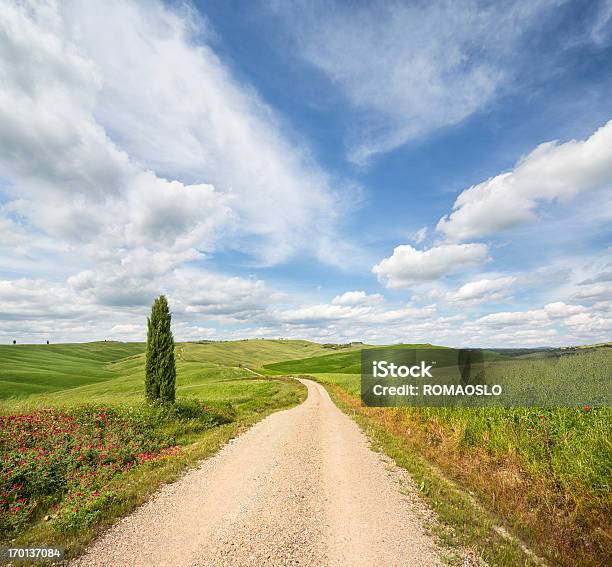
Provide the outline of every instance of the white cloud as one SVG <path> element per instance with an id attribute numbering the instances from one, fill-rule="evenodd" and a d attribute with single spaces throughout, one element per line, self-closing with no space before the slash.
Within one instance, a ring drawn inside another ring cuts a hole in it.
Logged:
<path id="1" fill-rule="evenodd" d="M 214 186 L 203 184 L 185 186 L 177 181 L 170 182 L 164 179 L 159 179 L 150 172 L 145 172 L 134 179 L 133 190 L 129 193 L 126 205 L 130 213 L 126 225 L 126 239 L 131 246 L 146 246 L 152 242 L 166 250 L 183 249 L 192 247 L 207 248 L 206 243 L 214 242 L 216 232 L 232 218 L 232 213 L 230 208 L 231 200 L 215 191 Z"/>
<path id="2" fill-rule="evenodd" d="M 364 311 L 364 307 L 358 308 L 344 305 L 330 304 L 320 304 L 318 305 L 313 305 L 282 311 L 277 314 L 278 319 L 282 322 L 289 323 L 296 325 L 305 324 L 311 324 L 316 325 L 330 321 L 336 321 L 351 318 Z"/>
<path id="3" fill-rule="evenodd" d="M 146 334 L 146 325 L 142 324 L 139 325 L 135 324 L 117 324 L 110 328 L 110 333 L 112 337 L 119 336 L 125 336 L 129 337 L 136 336 L 142 336 Z"/>
<path id="4" fill-rule="evenodd" d="M 203 338 L 298 337 L 328 342 L 360 340 L 383 344 L 395 342 L 425 342 L 455 346 L 514 346 L 581 343 L 606 341 L 612 328 L 612 302 L 602 302 L 587 306 L 559 301 L 547 304 L 538 309 L 493 313 L 473 319 L 464 312 L 450 317 L 439 313 L 436 305 L 389 304 L 383 299 L 370 300 L 372 296 L 358 292 L 347 292 L 336 297 L 355 300 L 341 306 L 335 298 L 328 303 L 313 304 L 280 294 L 257 279 L 234 278 L 182 268 L 159 279 L 169 299 L 173 315 L 173 329 L 177 341 Z M 133 299 L 127 302 L 130 308 L 121 308 L 118 298 L 105 304 L 101 302 L 104 282 L 94 281 L 96 295 L 85 286 L 81 292 L 65 285 L 40 279 L 32 280 L 0 281 L 0 311 L 3 324 L 0 329 L 0 341 L 45 341 L 101 339 L 143 340 L 148 304 L 135 308 Z M 125 283 L 127 292 L 145 284 L 144 280 Z M 114 291 L 120 284 L 108 288 Z"/>
<path id="5" fill-rule="evenodd" d="M 143 339 L 148 305 L 161 291 L 170 297 L 176 339 L 296 336 L 321 340 L 419 341 L 452 344 L 596 340 L 609 332 L 610 304 L 581 305 L 556 301 L 528 311 L 489 314 L 473 321 L 466 315 L 449 317 L 426 299 L 408 304 L 389 303 L 379 294 L 353 290 L 317 304 L 272 288 L 257 277 L 230 277 L 207 268 L 206 260 L 219 250 L 247 252 L 250 261 L 271 264 L 297 255 L 346 264 L 356 257 L 355 249 L 336 235 L 336 219 L 346 211 L 337 198 L 336 187 L 347 184 L 330 176 L 314 161 L 303 141 L 212 49 L 206 25 L 192 8 L 174 3 L 112 0 L 103 4 L 48 0 L 0 1 L 0 224 L 3 273 L 23 273 L 23 277 L 0 281 L 0 340 Z M 338 82 L 363 118 L 352 153 L 357 162 L 476 112 L 494 98 L 506 73 L 495 50 L 511 46 L 517 27 L 529 21 L 531 8 L 523 3 L 493 26 L 499 10 L 480 11 L 470 2 L 459 11 L 450 5 L 386 5 L 357 43 L 349 34 L 371 13 L 368 6 L 349 14 L 337 7 L 321 30 L 321 43 L 310 52 L 310 59 Z M 609 178 L 609 124 L 586 141 L 543 145 L 518 164 L 514 171 L 489 183 L 501 196 L 494 207 L 473 214 L 482 230 L 493 231 L 506 224 L 535 218 L 539 202 L 570 198 L 577 192 L 599 187 Z M 426 283 L 488 261 L 487 245 L 445 243 L 421 251 L 404 244 L 372 270 L 391 289 Z M 463 305 L 501 298 L 513 278 L 492 277 L 465 284 L 447 297 Z M 609 296 L 606 281 L 597 276 L 558 295 L 590 304 Z M 470 224 L 459 217 L 472 200 L 466 196 L 444 226 Z M 413 235 L 413 244 L 420 245 L 429 237 L 425 226 Z M 483 59 L 475 53 L 495 41 L 497 46 Z M 362 42 L 363 58 L 349 52 Z M 346 40 L 346 54 L 335 48 Z M 343 16 L 342 26 L 334 27 L 338 14 Z M 525 186 L 517 194 L 506 187 Z M 386 25 L 390 33 L 376 35 Z M 329 53 L 329 61 L 316 60 Z"/>
<path id="6" fill-rule="evenodd" d="M 17 321 L 9 331 L 32 336 L 49 330 L 42 319 L 49 313 L 72 321 L 74 333 L 62 323 L 55 331 L 73 339 L 94 337 L 97 324 L 122 336 L 142 319 L 147 304 L 160 292 L 169 293 L 181 322 L 209 317 L 228 324 L 258 318 L 277 297 L 258 280 L 229 277 L 190 267 L 219 250 L 238 250 L 257 263 L 272 264 L 299 253 L 333 263 L 351 246 L 336 235 L 335 219 L 342 211 L 331 188 L 343 184 L 329 177 L 312 159 L 306 147 L 249 85 L 241 83 L 209 47 L 205 22 L 187 6 L 130 0 L 85 6 L 79 1 L 29 0 L 19 3 L 0 0 L 0 155 L 2 248 L 11 254 L 2 268 L 41 276 L 5 282 L 3 319 Z"/>
<path id="7" fill-rule="evenodd" d="M 333 261 L 322 239 L 335 235 L 334 219 L 343 207 L 331 190 L 344 184 L 330 178 L 312 159 L 305 144 L 292 133 L 249 85 L 242 84 L 206 42 L 209 35 L 206 24 L 195 10 L 183 7 L 172 9 L 159 2 L 115 1 L 86 5 L 78 1 L 68 2 L 62 10 L 66 35 L 76 42 L 81 53 L 94 63 L 101 82 L 96 95 L 95 116 L 134 159 L 157 171 L 163 171 L 186 183 L 210 183 L 220 192 L 231 197 L 231 207 L 237 217 L 232 244 L 268 263 L 282 261 L 303 248 L 327 261 Z"/>
<path id="8" fill-rule="evenodd" d="M 574 337 L 574 345 L 585 341 L 606 340 L 610 337 L 606 334 L 612 330 L 612 303 L 604 302 L 588 307 L 582 305 L 568 304 L 561 301 L 547 304 L 543 308 L 524 311 L 494 313 L 481 317 L 465 326 L 467 332 L 477 336 L 484 329 L 500 330 L 511 329 L 513 333 L 517 330 L 525 332 L 541 333 L 542 337 L 546 336 L 546 330 L 559 334 L 556 328 L 564 328 L 563 333 L 566 345 L 569 337 Z M 544 344 L 542 338 L 540 344 Z"/>
<path id="9" fill-rule="evenodd" d="M 457 291 L 447 294 L 445 297 L 447 301 L 455 303 L 470 304 L 475 304 L 487 301 L 499 300 L 508 296 L 510 292 L 509 288 L 516 282 L 517 278 L 512 276 L 507 276 L 491 279 L 483 279 L 467 283 L 461 286 Z"/>
<path id="10" fill-rule="evenodd" d="M 53 318 L 66 319 L 84 314 L 85 305 L 83 302 L 74 302 L 68 289 L 63 285 L 47 281 L 41 278 L 35 279 L 21 278 L 16 280 L 0 280 L 0 317 L 3 321 L 36 318 L 40 319 Z"/>
<path id="11" fill-rule="evenodd" d="M 331 303 L 308 305 L 295 308 L 276 311 L 274 317 L 285 324 L 301 326 L 318 326 L 323 324 L 328 325 L 332 322 L 337 325 L 336 329 L 342 329 L 342 333 L 347 333 L 352 325 L 356 333 L 358 328 L 367 333 L 370 327 L 384 326 L 388 331 L 392 326 L 410 321 L 432 318 L 436 315 L 436 308 L 433 304 L 422 307 L 411 305 L 404 305 L 400 307 L 394 307 L 385 304 L 383 296 L 377 294 L 369 295 L 362 291 L 360 292 L 347 292 L 333 298 Z"/>
<path id="12" fill-rule="evenodd" d="M 512 57 L 522 35 L 553 2 L 531 1 L 504 3 L 502 7 L 467 0 L 459 2 L 426 3 L 370 2 L 357 5 L 323 2 L 274 3 L 276 10 L 290 26 L 303 58 L 326 74 L 342 91 L 358 112 L 356 129 L 350 142 L 350 158 L 359 163 L 365 162 L 372 156 L 394 149 L 409 140 L 445 126 L 456 124 L 489 105 L 512 78 Z"/>
<path id="13" fill-rule="evenodd" d="M 544 306 L 544 310 L 549 317 L 553 319 L 558 318 L 567 318 L 577 314 L 583 313 L 589 310 L 581 305 L 572 305 L 559 301 L 557 302 L 550 303 Z"/>
<path id="14" fill-rule="evenodd" d="M 348 291 L 333 298 L 332 304 L 337 305 L 359 305 L 376 304 L 383 301 L 382 295 L 378 294 L 368 294 L 364 291 Z"/>
<path id="15" fill-rule="evenodd" d="M 413 236 L 412 239 L 415 244 L 420 244 L 426 239 L 428 231 L 428 227 L 423 227 L 416 231 Z"/>
<path id="16" fill-rule="evenodd" d="M 608 309 L 608 313 L 582 313 L 573 315 L 567 319 L 564 323 L 574 331 L 587 336 L 599 333 L 605 333 L 599 336 L 609 341 L 609 334 L 612 329 L 612 315 Z"/>
<path id="17" fill-rule="evenodd" d="M 144 325 L 152 299 L 161 292 L 167 295 L 173 314 L 173 325 L 178 341 L 197 337 L 196 329 L 206 329 L 200 337 L 207 337 L 219 332 L 214 329 L 213 324 L 221 326 L 221 334 L 232 333 L 232 325 L 255 324 L 260 320 L 270 320 L 270 308 L 285 297 L 268 288 L 261 280 L 225 276 L 186 268 L 155 273 L 137 265 L 139 259 L 135 257 L 128 272 L 99 271 L 84 271 L 71 278 L 68 285 L 43 279 L 0 280 L 0 339 L 37 340 L 41 337 L 50 338 L 51 342 L 108 338 L 144 340 Z M 202 326 L 205 320 L 210 326 Z"/>
<path id="18" fill-rule="evenodd" d="M 605 283 L 612 282 L 612 270 L 608 269 L 597 273 L 592 277 L 586 279 L 580 282 L 579 281 L 579 285 L 590 285 L 600 283 Z M 609 263 L 606 267 L 607 268 L 611 267 Z"/>
<path id="19" fill-rule="evenodd" d="M 478 243 L 473 244 L 444 244 L 422 251 L 416 249 L 409 245 L 401 245 L 395 248 L 391 257 L 382 260 L 372 268 L 372 272 L 377 275 L 378 279 L 390 288 L 402 288 L 418 283 L 432 281 L 451 273 L 467 268 L 479 265 L 487 261 L 488 255 L 487 245 Z"/>
<path id="20" fill-rule="evenodd" d="M 22 3 L 1 2 L 0 55 L 4 63 L 0 71 L 0 175 L 6 182 L 2 189 L 8 199 L 1 207 L 24 220 L 21 224 L 3 214 L 1 224 L 12 231 L 11 241 L 27 228 L 32 241 L 48 237 L 67 244 L 84 265 L 104 258 L 121 270 L 130 251 L 149 252 L 153 262 L 161 251 L 170 251 L 191 261 L 196 254 L 221 247 L 238 249 L 260 262 L 275 263 L 301 251 L 331 263 L 339 261 L 328 245 L 331 240 L 346 247 L 334 232 L 335 215 L 340 211 L 331 190 L 332 180 L 310 159 L 306 147 L 293 137 L 249 85 L 242 85 L 204 41 L 205 26 L 192 10 L 133 0 L 85 6 L 81 3 L 32 0 Z"/>
<path id="21" fill-rule="evenodd" d="M 452 213 L 439 221 L 437 229 L 453 240 L 465 240 L 498 232 L 521 223 L 537 220 L 537 208 L 540 203 L 548 203 L 558 200 L 566 202 L 580 193 L 612 187 L 612 120 L 584 141 L 573 140 L 562 144 L 555 142 L 544 143 L 520 160 L 512 171 L 501 174 L 462 192 L 455 201 Z"/>
<path id="22" fill-rule="evenodd" d="M 299 336 L 321 341 L 340 341 L 361 340 L 382 344 L 397 342 L 421 342 L 461 347 L 470 346 L 546 346 L 580 344 L 609 340 L 609 334 L 612 329 L 612 303 L 604 302 L 590 307 L 562 302 L 554 302 L 537 309 L 493 313 L 473 319 L 464 314 L 450 317 L 438 314 L 435 306 L 417 307 L 409 304 L 398 308 L 382 304 L 370 308 L 341 306 L 329 304 L 307 305 L 296 309 L 272 312 L 273 316 L 265 328 L 269 330 L 282 328 L 281 332 L 272 332 L 270 336 Z"/>
<path id="23" fill-rule="evenodd" d="M 598 283 L 596 284 L 585 285 L 574 294 L 574 298 L 580 300 L 601 300 L 612 299 L 612 285 L 608 283 Z"/>
<path id="24" fill-rule="evenodd" d="M 253 278 L 229 277 L 218 274 L 205 274 L 192 270 L 183 269 L 177 272 L 171 284 L 174 291 L 169 295 L 175 298 L 175 307 L 176 311 L 196 320 L 214 320 L 220 324 L 253 323 L 266 316 L 267 310 L 276 303 L 284 299 L 283 295 L 271 289 L 261 280 Z"/>
<path id="25" fill-rule="evenodd" d="M 91 244 L 93 249 L 107 251 L 111 254 L 135 246 L 142 246 L 154 252 L 164 247 L 181 251 L 190 247 L 211 248 L 217 237 L 216 232 L 229 218 L 228 197 L 215 191 L 212 186 L 169 181 L 136 162 L 110 139 L 96 115 L 101 87 L 108 79 L 101 76 L 96 62 L 86 56 L 77 38 L 70 34 L 59 6 L 53 2 L 32 1 L 21 4 L 6 3 L 3 7 L 0 49 L 4 64 L 0 70 L 0 174 L 10 182 L 3 187 L 10 200 L 4 207 L 26 219 L 31 227 L 40 229 L 57 240 L 80 245 Z"/>
<path id="26" fill-rule="evenodd" d="M 489 314 L 476 320 L 477 324 L 487 327 L 501 327 L 546 324 L 549 322 L 547 312 L 543 309 L 532 310 L 517 312 L 501 312 Z"/>

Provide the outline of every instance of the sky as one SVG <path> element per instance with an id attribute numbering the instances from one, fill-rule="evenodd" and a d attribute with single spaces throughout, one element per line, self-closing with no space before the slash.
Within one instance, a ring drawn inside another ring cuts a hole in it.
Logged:
<path id="1" fill-rule="evenodd" d="M 169 298 L 175 339 L 295 338 L 329 342 L 365 341 L 370 343 L 423 342 L 453 346 L 553 346 L 603 342 L 612 337 L 612 0 L 422 1 L 207 1 L 109 0 L 99 3 L 70 0 L 0 0 L 0 343 L 144 340 L 151 301 L 162 292 Z"/>

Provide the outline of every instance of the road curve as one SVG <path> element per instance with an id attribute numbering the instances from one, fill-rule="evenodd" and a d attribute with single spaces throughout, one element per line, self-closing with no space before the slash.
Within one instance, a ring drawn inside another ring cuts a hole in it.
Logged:
<path id="1" fill-rule="evenodd" d="M 369 448 L 366 438 L 355 423 L 335 406 L 322 386 L 309 380 L 301 380 L 308 387 L 308 399 L 300 406 L 271 415 L 228 444 L 216 455 L 206 460 L 175 483 L 164 486 L 147 503 L 122 520 L 91 545 L 83 555 L 70 564 L 76 567 L 95 566 L 157 567 L 162 566 L 351 566 L 413 566 L 424 567 L 442 564 L 436 546 L 424 532 L 418 515 L 414 510 L 414 501 L 401 492 L 396 473 L 389 469 L 389 462 Z"/>

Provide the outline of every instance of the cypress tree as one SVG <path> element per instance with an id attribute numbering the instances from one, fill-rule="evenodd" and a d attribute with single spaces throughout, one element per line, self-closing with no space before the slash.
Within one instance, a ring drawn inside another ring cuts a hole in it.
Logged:
<path id="1" fill-rule="evenodd" d="M 175 401 L 175 392 L 176 372 L 174 354 L 174 342 L 171 330 L 171 316 L 166 298 L 162 294 L 153 304 L 148 324 L 145 375 L 145 393 L 147 398 L 152 401 L 160 400 L 171 403 Z"/>
<path id="2" fill-rule="evenodd" d="M 146 352 L 145 375 L 145 396 L 151 401 L 156 401 L 159 397 L 159 386 L 157 380 L 157 373 L 158 347 L 157 349 L 158 339 L 156 330 L 159 322 L 159 315 L 158 300 L 156 299 L 153 304 L 150 317 L 147 320 L 147 343 Z"/>
<path id="3" fill-rule="evenodd" d="M 170 403 L 174 403 L 175 397 L 176 370 L 174 352 L 174 341 L 171 329 L 171 314 L 166 299 L 163 295 L 159 297 L 160 305 L 159 344 L 158 374 L 159 392 L 160 398 L 163 402 Z"/>

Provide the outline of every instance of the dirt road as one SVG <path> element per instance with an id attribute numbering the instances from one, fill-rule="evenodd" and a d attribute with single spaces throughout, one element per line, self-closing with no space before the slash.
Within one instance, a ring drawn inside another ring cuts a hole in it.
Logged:
<path id="1" fill-rule="evenodd" d="M 173 484 L 165 486 L 150 501 L 119 523 L 91 546 L 85 555 L 73 562 L 74 566 L 284 566 L 420 566 L 441 565 L 437 549 L 420 525 L 419 514 L 415 513 L 415 499 L 400 493 L 400 473 L 378 454 L 371 451 L 364 436 L 355 423 L 335 406 L 323 387 L 305 379 L 309 397 L 301 406 L 273 414 L 227 445 L 217 454 Z"/>

